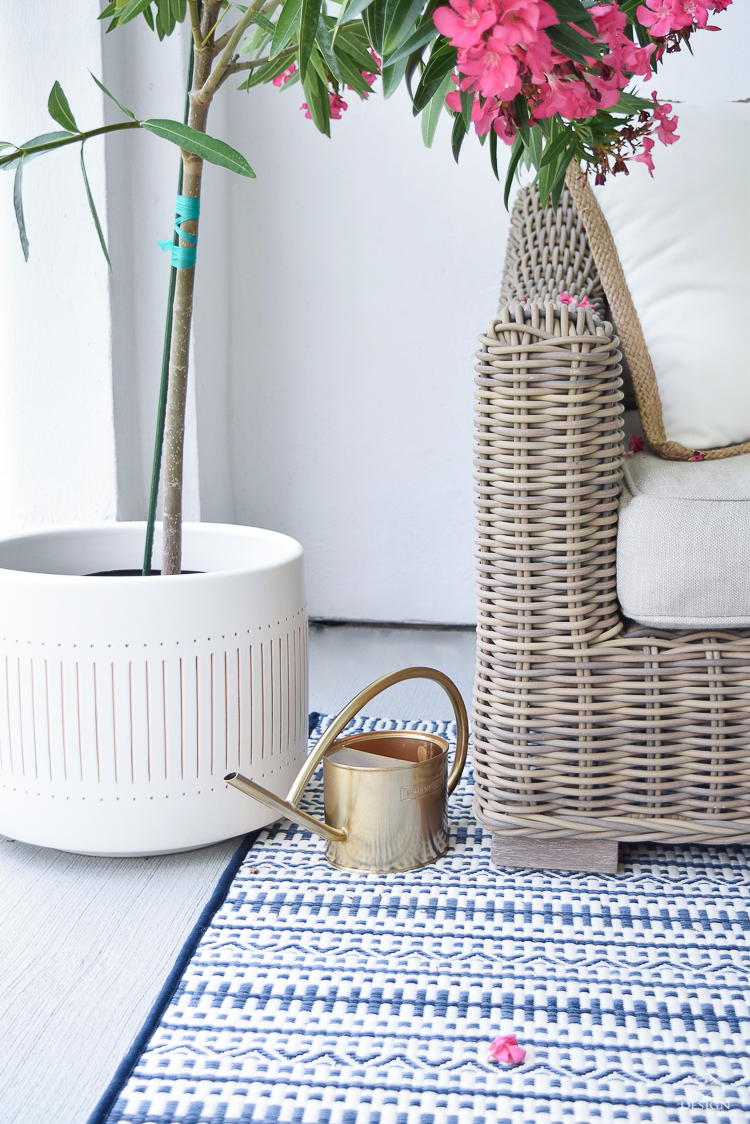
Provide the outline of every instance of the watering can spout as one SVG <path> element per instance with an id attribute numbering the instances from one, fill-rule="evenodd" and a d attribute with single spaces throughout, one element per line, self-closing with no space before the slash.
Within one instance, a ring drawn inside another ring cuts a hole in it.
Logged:
<path id="1" fill-rule="evenodd" d="M 337 828 L 326 824 L 314 817 L 301 810 L 288 800 L 275 795 L 237 772 L 229 772 L 223 779 L 245 794 L 254 798 L 278 813 L 311 830 L 329 841 L 338 842 L 345 842 L 348 837 L 348 833 L 345 828 Z"/>

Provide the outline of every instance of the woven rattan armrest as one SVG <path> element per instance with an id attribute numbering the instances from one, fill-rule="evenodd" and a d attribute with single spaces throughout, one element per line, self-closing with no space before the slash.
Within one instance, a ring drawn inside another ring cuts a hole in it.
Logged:
<path id="1" fill-rule="evenodd" d="M 585 234 L 567 194 L 558 213 L 541 209 L 535 189 L 525 189 L 515 205 L 499 314 L 481 340 L 476 377 L 476 457 L 478 605 L 477 660 L 473 713 L 473 751 L 477 819 L 494 833 L 493 857 L 500 865 L 612 871 L 616 869 L 618 840 L 750 841 L 750 638 L 741 632 L 665 633 L 622 621 L 616 598 L 616 530 L 622 459 L 622 404 L 620 343 L 605 315 L 606 307 Z M 558 303 L 561 288 L 574 297 L 589 296 L 594 310 Z"/>

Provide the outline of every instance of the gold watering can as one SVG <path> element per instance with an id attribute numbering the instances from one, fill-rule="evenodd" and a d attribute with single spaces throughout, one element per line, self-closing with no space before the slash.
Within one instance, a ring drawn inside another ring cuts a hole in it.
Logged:
<path id="1" fill-rule="evenodd" d="M 410 870 L 434 862 L 448 851 L 447 797 L 454 790 L 462 774 L 468 748 L 468 720 L 463 700 L 456 686 L 447 676 L 432 668 L 414 666 L 381 677 L 355 697 L 334 720 L 308 756 L 285 800 L 236 772 L 228 773 L 223 780 L 283 815 L 327 839 L 326 857 L 335 867 L 383 873 Z M 353 734 L 336 740 L 340 733 L 365 704 L 393 684 L 412 678 L 432 679 L 443 687 L 451 701 L 456 719 L 457 745 L 452 769 L 448 777 L 448 741 L 433 734 L 409 731 L 382 731 Z M 297 803 L 322 758 L 324 766 L 325 823 L 298 808 Z"/>

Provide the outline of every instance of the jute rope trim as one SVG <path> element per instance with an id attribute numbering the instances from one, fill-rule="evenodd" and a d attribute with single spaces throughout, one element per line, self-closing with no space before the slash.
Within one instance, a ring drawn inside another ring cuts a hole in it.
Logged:
<path id="1" fill-rule="evenodd" d="M 663 422 L 662 407 L 656 377 L 638 316 L 624 274 L 610 229 L 586 176 L 575 162 L 568 167 L 566 183 L 585 228 L 589 244 L 609 305 L 616 329 L 629 365 L 644 434 L 650 446 L 664 459 L 691 460 L 696 452 L 677 442 L 667 440 Z M 750 452 L 750 441 L 739 444 L 699 451 L 704 459 L 721 459 Z"/>

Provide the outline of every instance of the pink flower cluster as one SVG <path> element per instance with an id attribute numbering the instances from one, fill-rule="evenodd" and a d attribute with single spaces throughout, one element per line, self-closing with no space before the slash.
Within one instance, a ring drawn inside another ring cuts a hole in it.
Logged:
<path id="1" fill-rule="evenodd" d="M 614 106 L 634 74 L 651 77 L 650 57 L 655 46 L 638 47 L 624 34 L 627 20 L 617 3 L 601 3 L 589 8 L 601 42 L 608 48 L 601 58 L 592 56 L 585 66 L 572 61 L 555 49 L 544 29 L 559 23 L 555 10 L 544 0 L 450 0 L 451 6 L 438 8 L 433 17 L 437 29 L 456 47 L 459 89 L 477 92 L 483 100 L 475 99 L 473 118 L 479 136 L 493 128 L 509 144 L 516 133 L 506 104 L 523 92 L 535 120 L 559 114 L 569 119 L 590 117 L 599 109 Z M 457 111 L 460 106 L 459 90 L 448 95 L 448 104 Z M 593 36 L 582 33 L 593 42 Z"/>
<path id="2" fill-rule="evenodd" d="M 722 12 L 728 7 L 732 0 L 646 0 L 646 4 L 641 4 L 638 8 L 636 14 L 638 21 L 649 30 L 652 37 L 656 39 L 667 38 L 671 33 L 708 27 L 709 12 Z M 713 26 L 710 30 L 719 30 Z"/>
<path id="3" fill-rule="evenodd" d="M 330 115 L 331 119 L 336 120 L 341 119 L 342 114 L 348 107 L 348 103 L 343 100 L 337 89 L 329 89 Z M 272 81 L 274 85 L 282 86 L 281 78 L 285 83 L 296 69 L 296 62 L 285 73 Z M 362 77 L 369 86 L 373 84 L 379 73 L 361 71 Z M 370 49 L 370 53 L 377 67 L 381 66 L 381 61 L 375 51 Z M 306 102 L 300 108 L 305 111 L 306 119 L 313 119 Z M 363 93 L 359 96 L 364 100 L 369 97 L 369 93 Z M 354 89 L 348 85 L 347 89 Z"/>
<path id="4" fill-rule="evenodd" d="M 293 62 L 284 72 L 276 76 L 272 81 L 272 83 L 275 87 L 280 88 L 288 82 L 296 72 L 297 68 L 296 62 Z"/>
<path id="5" fill-rule="evenodd" d="M 461 111 L 461 91 L 475 93 L 471 117 L 478 136 L 494 130 L 505 143 L 511 144 L 518 128 L 511 102 L 520 93 L 527 103 L 531 124 L 558 114 L 570 120 L 592 117 L 599 110 L 613 107 L 634 76 L 652 77 L 652 56 L 665 48 L 658 36 L 677 31 L 685 38 L 694 29 L 707 26 L 708 10 L 719 11 L 732 0 L 649 0 L 638 8 L 638 17 L 656 41 L 641 47 L 626 35 L 627 17 L 616 1 L 599 3 L 587 8 L 597 30 L 597 37 L 578 29 L 597 49 L 585 63 L 575 62 L 556 49 L 545 29 L 560 23 L 557 14 L 547 0 L 450 0 L 450 6 L 439 7 L 432 16 L 437 29 L 457 50 L 457 73 L 453 75 L 458 88 L 447 95 L 446 102 L 455 113 Z M 652 141 L 646 134 L 653 130 L 665 145 L 676 140 L 677 118 L 668 118 L 671 107 L 655 103 L 654 116 L 640 115 L 640 126 L 625 138 L 634 152 L 640 146 L 643 150 L 637 158 L 651 167 Z M 627 171 L 621 150 L 617 149 L 614 171 Z"/>

